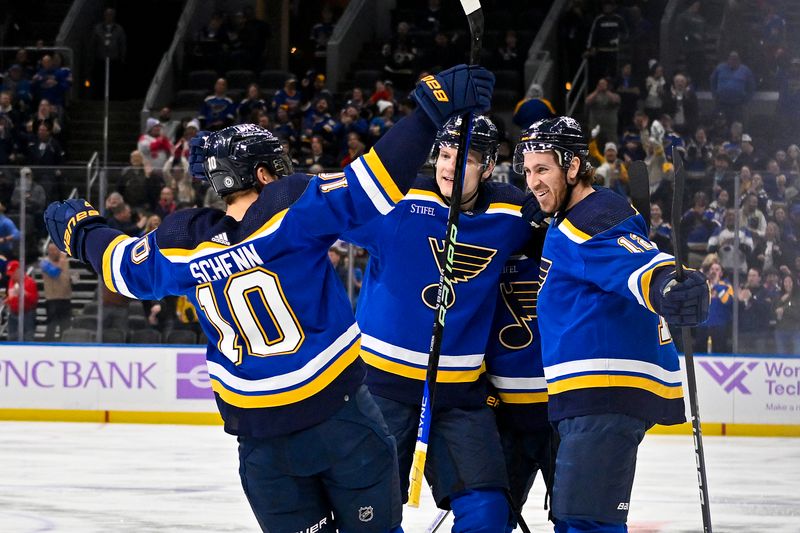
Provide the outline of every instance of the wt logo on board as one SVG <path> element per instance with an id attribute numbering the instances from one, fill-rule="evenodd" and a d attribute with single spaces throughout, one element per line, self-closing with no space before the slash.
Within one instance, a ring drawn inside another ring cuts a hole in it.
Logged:
<path id="1" fill-rule="evenodd" d="M 758 362 L 751 362 L 747 363 L 741 362 L 728 363 L 721 361 L 700 361 L 699 365 L 728 393 L 734 390 L 738 390 L 742 394 L 751 394 L 751 392 L 744 383 L 745 379 L 756 366 L 758 366 Z"/>
<path id="2" fill-rule="evenodd" d="M 205 354 L 201 353 L 177 353 L 177 384 L 176 399 L 213 399 L 214 395 L 210 386 Z"/>

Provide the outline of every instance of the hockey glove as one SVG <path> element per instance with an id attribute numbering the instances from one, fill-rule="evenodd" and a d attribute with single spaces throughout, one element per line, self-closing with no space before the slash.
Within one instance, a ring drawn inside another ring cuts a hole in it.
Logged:
<path id="1" fill-rule="evenodd" d="M 422 78 L 413 92 L 413 97 L 422 109 L 438 128 L 442 127 L 449 118 L 469 112 L 479 113 L 489 109 L 495 80 L 494 74 L 479 66 L 469 66 L 461 64 L 435 75 L 430 75 Z"/>
<path id="2" fill-rule="evenodd" d="M 667 276 L 660 291 L 662 296 L 659 307 L 659 313 L 670 325 L 682 327 L 693 327 L 705 322 L 708 317 L 710 296 L 706 278 L 700 271 L 688 271 L 685 279 L 679 283 L 676 279 L 674 271 Z"/>
<path id="3" fill-rule="evenodd" d="M 211 133 L 208 131 L 200 131 L 189 141 L 190 148 L 188 161 L 191 175 L 195 178 L 200 179 L 206 179 L 205 172 L 203 164 L 206 158 L 206 142 Z"/>
<path id="4" fill-rule="evenodd" d="M 70 199 L 63 202 L 54 202 L 49 205 L 44 213 L 44 217 L 47 230 L 54 244 L 62 251 L 82 262 L 86 262 L 84 254 L 84 244 L 86 232 L 90 228 L 100 226 L 106 226 L 106 221 L 95 208 L 84 199 Z"/>
<path id="5" fill-rule="evenodd" d="M 538 202 L 533 193 L 529 192 L 525 197 L 521 212 L 523 219 L 530 223 L 531 227 L 538 228 L 545 224 L 545 219 L 549 216 L 542 211 Z"/>

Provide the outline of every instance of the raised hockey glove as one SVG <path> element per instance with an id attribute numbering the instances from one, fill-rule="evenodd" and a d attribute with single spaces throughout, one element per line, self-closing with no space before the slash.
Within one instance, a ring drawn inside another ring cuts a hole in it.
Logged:
<path id="1" fill-rule="evenodd" d="M 545 219 L 549 216 L 542 211 L 537 199 L 531 191 L 525 197 L 521 211 L 523 219 L 527 221 L 532 227 L 537 228 L 545 225 Z"/>
<path id="2" fill-rule="evenodd" d="M 670 325 L 682 327 L 693 327 L 705 322 L 708 317 L 710 295 L 706 278 L 700 271 L 688 271 L 685 279 L 679 283 L 676 279 L 674 271 L 667 276 L 660 291 L 662 296 L 660 303 L 659 313 Z"/>
<path id="3" fill-rule="evenodd" d="M 190 147 L 188 160 L 191 175 L 195 178 L 200 179 L 206 179 L 205 172 L 203 164 L 206 158 L 206 142 L 211 133 L 208 131 L 199 131 L 189 142 Z"/>
<path id="4" fill-rule="evenodd" d="M 71 199 L 63 202 L 52 202 L 45 211 L 44 216 L 46 228 L 53 242 L 60 250 L 82 262 L 87 262 L 84 253 L 84 247 L 86 232 L 90 228 L 100 226 L 106 226 L 106 221 L 94 207 L 87 201 L 83 199 Z"/>
<path id="5" fill-rule="evenodd" d="M 446 70 L 438 74 L 426 76 L 419 81 L 412 95 L 421 108 L 439 129 L 450 118 L 457 115 L 462 115 L 468 111 L 479 113 L 489 109 L 495 80 L 495 75 L 482 67 L 473 65 L 469 66 L 462 64 Z"/>

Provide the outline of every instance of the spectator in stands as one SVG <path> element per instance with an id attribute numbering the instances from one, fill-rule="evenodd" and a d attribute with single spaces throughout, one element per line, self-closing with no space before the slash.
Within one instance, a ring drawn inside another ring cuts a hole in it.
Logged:
<path id="1" fill-rule="evenodd" d="M 333 18 L 333 12 L 330 6 L 324 5 L 321 11 L 321 20 L 312 26 L 309 39 L 313 50 L 314 64 L 314 68 L 319 71 L 324 71 L 326 67 L 327 49 L 328 42 L 333 33 L 335 25 Z"/>
<path id="2" fill-rule="evenodd" d="M 134 209 L 143 211 L 152 210 L 155 202 L 155 198 L 162 182 L 159 178 L 152 173 L 152 167 L 146 166 L 142 153 L 138 150 L 133 150 L 130 155 L 130 165 L 124 168 L 119 177 L 117 184 L 117 189 Z"/>
<path id="3" fill-rule="evenodd" d="M 333 132 L 336 125 L 329 111 L 329 102 L 324 98 L 318 98 L 304 114 L 302 136 L 309 139 L 312 135 L 320 135 L 330 142 L 333 138 Z"/>
<path id="4" fill-rule="evenodd" d="M 759 270 L 763 271 L 789 264 L 793 261 L 793 255 L 784 252 L 780 237 L 780 230 L 778 226 L 775 222 L 768 222 L 764 238 L 757 239 L 752 255 L 753 257 L 752 266 L 756 266 Z M 787 248 L 786 252 L 790 252 Z"/>
<path id="5" fill-rule="evenodd" d="M 793 276 L 785 274 L 782 279 L 782 293 L 775 303 L 775 317 L 776 321 L 775 332 L 775 338 L 776 352 L 780 354 L 800 354 L 800 289 L 796 288 Z"/>
<path id="6" fill-rule="evenodd" d="M 728 122 L 742 119 L 744 106 L 749 102 L 755 91 L 755 79 L 753 73 L 746 65 L 742 64 L 739 55 L 736 51 L 731 51 L 726 62 L 719 64 L 712 73 L 710 81 L 711 91 L 715 100 L 716 108 L 724 113 Z"/>
<path id="7" fill-rule="evenodd" d="M 618 152 L 616 144 L 612 142 L 607 142 L 604 147 L 604 162 L 595 170 L 595 175 L 602 178 L 604 186 L 613 190 L 626 198 L 629 194 L 628 175 L 627 170 L 618 157 Z"/>
<path id="8" fill-rule="evenodd" d="M 111 212 L 115 207 L 120 205 L 125 202 L 123 195 L 116 191 L 112 191 L 107 197 L 105 203 L 104 210 L 101 215 L 108 219 L 111 215 Z"/>
<path id="9" fill-rule="evenodd" d="M 747 193 L 742 196 L 743 200 L 740 205 L 744 205 L 748 195 L 753 194 L 758 198 L 757 207 L 762 213 L 766 213 L 769 200 L 769 196 L 764 187 L 764 181 L 762 176 L 759 172 L 752 175 L 752 183 Z M 744 190 L 743 185 L 740 189 Z M 744 171 L 747 167 L 743 167 Z M 745 183 L 743 179 L 741 183 Z"/>
<path id="10" fill-rule="evenodd" d="M 705 172 L 708 167 L 713 164 L 714 151 L 714 147 L 708 140 L 706 129 L 704 126 L 699 126 L 694 132 L 693 138 L 688 143 L 686 149 L 687 158 L 686 156 L 685 166 L 688 171 L 697 172 Z"/>
<path id="11" fill-rule="evenodd" d="M 276 114 L 276 124 L 272 131 L 278 138 L 287 140 L 291 146 L 299 140 L 299 133 L 296 129 L 292 121 L 287 107 L 285 105 L 278 107 Z"/>
<path id="12" fill-rule="evenodd" d="M 337 148 L 341 150 L 347 148 L 349 143 L 349 134 L 354 133 L 358 134 L 359 138 L 363 140 L 368 135 L 369 125 L 367 121 L 361 117 L 358 108 L 349 101 L 340 112 L 339 120 L 335 125 L 334 134 L 337 140 Z"/>
<path id="13" fill-rule="evenodd" d="M 333 95 L 326 85 L 327 79 L 325 75 L 312 69 L 308 71 L 306 75 L 301 81 L 301 86 L 302 100 L 301 105 L 309 102 L 313 103 L 323 97 L 327 102 L 330 110 L 334 105 L 334 99 Z"/>
<path id="14" fill-rule="evenodd" d="M 6 209 L 4 204 L 0 201 L 0 256 L 7 258 L 19 255 L 17 250 L 20 233 L 14 222 L 5 215 Z"/>
<path id="15" fill-rule="evenodd" d="M 270 107 L 276 114 L 281 107 L 285 107 L 290 117 L 299 112 L 302 95 L 297 91 L 297 78 L 291 74 L 286 80 L 282 89 L 278 90 L 272 99 Z"/>
<path id="16" fill-rule="evenodd" d="M 446 10 L 442 9 L 441 0 L 428 0 L 425 8 L 419 10 L 416 22 L 416 27 L 420 30 L 434 33 L 446 30 L 450 27 L 450 23 Z"/>
<path id="17" fill-rule="evenodd" d="M 516 31 L 512 29 L 506 30 L 503 43 L 495 50 L 495 66 L 496 70 L 512 70 L 517 72 L 521 72 L 527 55 L 527 51 L 519 50 L 518 37 Z M 450 63 L 441 63 L 439 68 L 433 70 L 439 70 L 455 63 L 456 62 L 452 56 L 452 50 Z M 514 90 L 518 87 L 510 87 Z"/>
<path id="18" fill-rule="evenodd" d="M 711 293 L 711 298 L 709 304 L 709 315 L 707 321 L 697 328 L 694 340 L 694 349 L 696 353 L 729 353 L 731 349 L 731 332 L 734 297 L 733 287 L 723 278 L 723 269 L 718 260 L 714 260 L 710 265 L 703 269 L 706 274 Z"/>
<path id="19" fill-rule="evenodd" d="M 39 261 L 39 266 L 42 274 L 47 317 L 47 326 L 45 339 L 52 342 L 59 338 L 65 329 L 69 328 L 71 319 L 72 282 L 68 257 L 51 241 L 47 248 L 47 255 Z"/>
<path id="20" fill-rule="evenodd" d="M 160 216 L 153 214 L 146 218 L 145 223 L 140 235 L 143 236 L 158 228 L 162 221 Z"/>
<path id="21" fill-rule="evenodd" d="M 759 237 L 764 238 L 766 234 L 766 229 L 767 225 L 765 216 L 759 207 L 759 201 L 757 193 L 750 193 L 743 204 L 740 213 L 740 226 L 749 230 Z"/>
<path id="22" fill-rule="evenodd" d="M 391 101 L 383 100 L 379 100 L 376 105 L 378 113 L 370 122 L 369 129 L 370 141 L 370 145 L 374 144 L 386 131 L 394 125 L 394 105 Z"/>
<path id="23" fill-rule="evenodd" d="M 104 283 L 100 283 L 98 289 L 102 291 L 103 307 L 103 327 L 109 329 L 120 329 L 126 331 L 130 328 L 129 322 L 131 298 L 129 299 L 118 292 L 110 292 Z"/>
<path id="24" fill-rule="evenodd" d="M 137 142 L 137 149 L 144 159 L 144 166 L 151 171 L 154 170 L 159 173 L 167 158 L 172 154 L 173 148 L 168 138 L 163 134 L 162 127 L 158 119 L 151 117 L 146 120 L 145 132 L 139 138 Z"/>
<path id="25" fill-rule="evenodd" d="M 16 181 L 11 200 L 10 212 L 19 213 L 21 204 L 22 192 L 24 189 L 24 199 L 26 206 L 27 214 L 33 217 L 34 223 L 38 232 L 43 230 L 43 217 L 44 210 L 47 204 L 47 197 L 44 188 L 37 182 L 33 178 L 33 173 L 30 167 L 22 167 L 19 172 L 20 178 Z M 27 232 L 33 231 L 35 229 L 28 227 Z"/>
<path id="26" fill-rule="evenodd" d="M 123 72 L 127 51 L 127 39 L 125 29 L 115 22 L 115 9 L 107 8 L 104 12 L 103 22 L 96 24 L 92 32 L 90 49 L 92 50 L 93 64 L 91 78 L 91 84 L 93 97 L 98 99 L 103 97 L 105 90 L 105 59 L 108 58 L 110 62 L 110 82 L 109 92 L 112 98 L 118 99 L 125 95 L 124 86 L 119 82 L 124 76 L 119 75 Z"/>
<path id="27" fill-rule="evenodd" d="M 8 262 L 6 269 L 6 274 L 8 281 L 5 304 L 9 306 L 8 329 L 8 341 L 24 341 L 29 342 L 34 340 L 36 308 L 39 297 L 37 285 L 33 278 L 23 272 L 17 259 Z M 23 339 L 18 338 L 18 324 L 21 319 L 23 324 Z"/>
<path id="28" fill-rule="evenodd" d="M 230 125 L 235 121 L 236 115 L 236 106 L 231 98 L 227 94 L 228 86 L 225 78 L 218 78 L 215 83 L 213 94 L 206 97 L 200 110 L 198 118 L 203 129 L 211 131 L 216 131 Z M 161 163 L 157 168 L 163 167 L 163 160 Z"/>
<path id="29" fill-rule="evenodd" d="M 707 253 L 708 242 L 712 234 L 717 228 L 710 213 L 707 212 L 707 196 L 703 191 L 699 191 L 694 194 L 692 207 L 684 213 L 681 219 L 681 225 L 679 229 L 682 237 L 680 241 L 686 249 L 683 256 L 687 258 L 688 265 L 693 268 L 698 267 Z"/>
<path id="30" fill-rule="evenodd" d="M 52 55 L 46 54 L 41 58 L 41 67 L 33 78 L 32 83 L 34 93 L 37 97 L 46 99 L 58 109 L 61 115 L 66 102 L 66 97 L 71 85 L 71 74 L 67 78 L 65 73 L 54 65 Z"/>
<path id="31" fill-rule="evenodd" d="M 7 117 L 9 125 L 12 129 L 21 126 L 24 122 L 25 115 L 16 107 L 14 107 L 12 93 L 9 91 L 2 91 L 0 94 L 0 116 Z"/>
<path id="32" fill-rule="evenodd" d="M 746 165 L 751 168 L 762 168 L 764 164 L 763 157 L 756 152 L 754 147 L 752 137 L 747 133 L 741 135 L 741 144 L 740 151 L 734 162 L 734 168 L 739 169 Z"/>
<path id="33" fill-rule="evenodd" d="M 46 99 L 41 99 L 35 113 L 31 118 L 26 126 L 26 128 L 32 133 L 38 132 L 40 124 L 45 124 L 49 125 L 53 136 L 56 137 L 61 133 L 61 125 L 58 116 L 58 114 L 53 105 Z"/>
<path id="34" fill-rule="evenodd" d="M 644 109 L 652 121 L 658 119 L 662 113 L 664 103 L 663 100 L 666 90 L 666 80 L 664 76 L 663 66 L 654 61 L 645 82 L 645 88 Z"/>
<path id="35" fill-rule="evenodd" d="M 788 218 L 787 213 L 787 208 L 779 206 L 774 209 L 773 215 L 774 221 L 778 227 L 781 241 L 790 245 L 792 249 L 795 249 L 797 245 L 797 237 L 791 222 Z"/>
<path id="36" fill-rule="evenodd" d="M 612 141 L 617 137 L 618 121 L 618 111 L 621 101 L 620 96 L 609 88 L 609 81 L 605 78 L 601 78 L 597 83 L 595 90 L 586 96 L 585 103 L 588 114 L 588 121 L 590 130 L 600 125 L 600 131 L 598 137 L 598 144 L 603 145 L 607 142 Z"/>
<path id="37" fill-rule="evenodd" d="M 444 31 L 439 31 L 434 34 L 431 46 L 422 57 L 423 64 L 427 70 L 436 71 L 440 71 L 451 65 L 458 63 L 457 58 L 457 53 L 452 44 L 449 35 Z"/>
<path id="38" fill-rule="evenodd" d="M 193 51 L 195 62 L 199 65 L 218 71 L 225 70 L 226 49 L 228 44 L 228 34 L 226 28 L 224 28 L 224 20 L 221 13 L 215 12 L 211 16 L 207 25 L 202 28 L 196 36 L 195 45 Z"/>
<path id="39" fill-rule="evenodd" d="M 676 19 L 674 31 L 680 43 L 679 50 L 684 56 L 689 77 L 692 84 L 697 87 L 704 83 L 706 74 L 705 65 L 705 51 L 704 44 L 706 32 L 705 28 L 706 22 L 700 11 L 702 3 L 698 0 L 692 0 L 687 9 L 679 14 Z"/>
<path id="40" fill-rule="evenodd" d="M 394 87 L 391 80 L 376 80 L 374 90 L 367 102 L 367 105 L 371 106 L 376 105 L 378 101 L 383 100 L 391 102 L 394 101 Z"/>
<path id="41" fill-rule="evenodd" d="M 366 147 L 361 138 L 360 134 L 354 131 L 347 134 L 347 148 L 340 156 L 339 165 L 342 169 L 365 153 Z"/>
<path id="42" fill-rule="evenodd" d="M 259 49 L 259 45 L 264 39 L 253 33 L 248 25 L 243 11 L 236 11 L 231 18 L 231 24 L 226 27 L 227 38 L 228 68 L 243 69 L 253 69 L 257 67 L 258 63 L 258 58 L 263 50 Z"/>
<path id="43" fill-rule="evenodd" d="M 753 236 L 750 230 L 744 226 L 740 226 L 739 233 L 739 249 L 738 254 L 735 248 L 736 225 L 736 212 L 733 208 L 725 212 L 723 227 L 716 228 L 708 240 L 707 251 L 711 254 L 717 254 L 719 262 L 725 271 L 732 274 L 736 269 L 744 276 L 748 267 L 748 259 L 753 251 L 754 245 Z"/>
<path id="44" fill-rule="evenodd" d="M 585 55 L 589 58 L 590 72 L 590 83 L 595 83 L 599 78 L 613 77 L 618 69 L 618 56 L 621 46 L 628 36 L 628 30 L 624 19 L 616 12 L 616 3 L 612 0 L 602 0 L 602 13 L 594 19 L 589 33 Z"/>
<path id="45" fill-rule="evenodd" d="M 336 160 L 324 151 L 324 145 L 322 137 L 318 135 L 315 135 L 310 138 L 310 153 L 303 159 L 301 166 L 308 168 L 313 165 L 317 164 L 324 168 L 334 168 L 336 164 Z"/>
<path id="46" fill-rule="evenodd" d="M 38 180 L 44 189 L 47 198 L 61 198 L 66 196 L 66 190 L 62 185 L 60 165 L 64 162 L 64 152 L 60 144 L 52 135 L 51 124 L 42 121 L 38 126 L 35 139 L 28 144 L 27 158 L 30 164 L 49 168 L 41 169 Z"/>
<path id="47" fill-rule="evenodd" d="M 731 163 L 730 158 L 725 152 L 721 152 L 714 155 L 713 166 L 706 173 L 706 184 L 710 186 L 712 191 L 717 194 L 721 188 L 728 190 L 729 194 L 733 194 L 734 178 L 734 174 L 730 169 Z"/>
<path id="48" fill-rule="evenodd" d="M 392 80 L 404 89 L 410 87 L 415 78 L 417 68 L 417 57 L 419 53 L 415 40 L 410 34 L 410 25 L 404 21 L 399 23 L 395 34 L 389 42 L 384 44 L 382 50 L 382 54 L 385 60 L 384 70 Z"/>
<path id="49" fill-rule="evenodd" d="M 684 75 L 679 73 L 674 76 L 672 85 L 665 92 L 663 96 L 663 111 L 672 117 L 672 124 L 676 132 L 683 136 L 695 132 L 699 110 L 697 97 L 695 92 L 688 84 L 688 80 Z"/>
<path id="50" fill-rule="evenodd" d="M 17 146 L 14 127 L 14 123 L 9 113 L 0 111 L 0 165 L 7 165 L 13 163 L 18 157 L 16 152 Z M 0 96 L 0 101 L 6 97 Z M 3 93 L 7 97 L 9 93 Z"/>
<path id="51" fill-rule="evenodd" d="M 238 119 L 239 123 L 256 123 L 258 112 L 268 110 L 268 105 L 261 97 L 259 85 L 255 83 L 250 83 L 247 88 L 247 92 L 245 98 L 241 100 L 237 109 Z"/>
<path id="52" fill-rule="evenodd" d="M 761 272 L 757 267 L 751 267 L 748 271 L 745 285 L 739 289 L 737 297 L 739 309 L 739 347 L 741 353 L 763 354 L 769 352 L 772 346 L 773 332 L 770 323 L 773 304 L 768 298 L 762 285 Z"/>
<path id="53" fill-rule="evenodd" d="M 643 73 L 647 71 L 648 60 L 653 57 L 657 57 L 658 53 L 657 38 L 658 33 L 655 30 L 652 22 L 643 16 L 641 6 L 634 4 L 628 8 L 627 13 L 628 27 L 630 28 L 629 37 L 627 41 L 627 48 L 630 54 L 632 63 L 636 73 Z"/>
<path id="54" fill-rule="evenodd" d="M 796 174 L 800 174 L 800 147 L 796 144 L 791 144 L 787 149 L 787 171 Z"/>
<path id="55" fill-rule="evenodd" d="M 181 157 L 170 157 L 165 163 L 163 170 L 164 179 L 167 187 L 175 191 L 176 204 L 185 204 L 193 206 L 197 205 L 197 192 L 194 187 L 193 182 L 189 173 L 189 168 L 188 159 Z"/>
<path id="56" fill-rule="evenodd" d="M 161 189 L 159 200 L 154 212 L 161 217 L 162 220 L 177 210 L 174 191 L 169 187 L 166 186 Z"/>
<path id="57" fill-rule="evenodd" d="M 0 90 L 11 94 L 14 104 L 19 111 L 23 113 L 29 113 L 33 103 L 33 88 L 29 80 L 23 77 L 23 70 L 21 66 L 15 63 L 10 66 L 0 85 Z"/>
<path id="58" fill-rule="evenodd" d="M 632 122 L 634 114 L 638 108 L 640 93 L 641 93 L 638 80 L 634 76 L 631 62 L 627 62 L 622 66 L 619 77 L 615 81 L 616 91 L 619 95 L 621 100 L 618 114 L 619 116 L 618 129 L 623 129 L 629 126 Z"/>
<path id="59" fill-rule="evenodd" d="M 183 129 L 183 133 L 180 139 L 178 139 L 173 151 L 173 155 L 179 155 L 188 158 L 189 154 L 189 142 L 196 134 L 200 129 L 200 122 L 194 118 L 187 122 Z"/>
<path id="60" fill-rule="evenodd" d="M 671 241 L 672 233 L 672 228 L 670 224 L 663 219 L 661 206 L 657 203 L 651 203 L 650 208 L 650 218 L 649 237 L 651 241 L 655 243 L 660 251 L 672 254 L 672 245 Z"/>
<path id="61" fill-rule="evenodd" d="M 730 208 L 730 195 L 726 189 L 720 189 L 717 193 L 717 197 L 709 206 L 709 210 L 711 211 L 713 220 L 721 227 L 725 225 L 725 215 Z"/>
<path id="62" fill-rule="evenodd" d="M 786 174 L 780 174 L 775 177 L 775 191 L 768 198 L 765 214 L 771 215 L 776 207 L 782 206 L 784 208 L 787 204 L 789 193 L 796 196 L 796 189 L 792 190 L 788 187 Z"/>
<path id="63" fill-rule="evenodd" d="M 130 236 L 138 236 L 140 232 L 140 228 L 138 227 L 136 222 L 133 218 L 133 213 L 131 208 L 127 203 L 123 203 L 116 206 L 111 210 L 111 216 L 108 220 L 108 226 L 124 233 Z"/>

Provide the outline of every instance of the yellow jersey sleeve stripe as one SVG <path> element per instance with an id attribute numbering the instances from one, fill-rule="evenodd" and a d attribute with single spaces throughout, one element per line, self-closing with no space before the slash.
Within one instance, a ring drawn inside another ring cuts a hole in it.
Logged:
<path id="1" fill-rule="evenodd" d="M 494 203 L 490 203 L 488 209 L 502 209 L 520 212 L 522 207 L 519 205 L 502 202 L 498 202 Z"/>
<path id="2" fill-rule="evenodd" d="M 258 408 L 275 407 L 297 403 L 318 393 L 329 385 L 351 364 L 358 358 L 361 343 L 357 341 L 337 358 L 332 364 L 311 381 L 304 385 L 295 389 L 279 393 L 259 395 L 245 395 L 230 390 L 212 376 L 211 381 L 212 388 L 226 403 L 243 408 Z"/>
<path id="3" fill-rule="evenodd" d="M 128 235 L 119 235 L 109 244 L 103 254 L 102 263 L 102 275 L 103 281 L 107 288 L 114 293 L 118 292 L 113 280 L 112 265 L 112 257 L 114 249 L 122 242 L 130 238 Z"/>
<path id="4" fill-rule="evenodd" d="M 652 276 L 655 270 L 658 268 L 671 265 L 675 265 L 675 260 L 669 260 L 659 263 L 658 263 L 651 268 L 647 270 L 642 274 L 640 282 L 640 288 L 645 305 L 651 312 L 656 312 L 650 300 L 650 285 L 652 280 Z"/>
<path id="5" fill-rule="evenodd" d="M 420 381 L 426 380 L 426 369 L 406 365 L 386 359 L 362 348 L 361 353 L 362 360 L 370 366 L 389 373 Z M 450 370 L 440 367 L 437 374 L 437 383 L 471 383 L 477 381 L 481 374 L 485 372 L 485 364 L 481 364 L 480 368 L 472 370 Z"/>
<path id="6" fill-rule="evenodd" d="M 677 399 L 683 397 L 682 385 L 668 386 L 647 378 L 639 376 L 613 375 L 585 375 L 561 380 L 554 382 L 548 383 L 548 394 L 553 395 L 569 391 L 593 388 L 626 387 L 644 390 L 666 399 Z"/>
<path id="7" fill-rule="evenodd" d="M 368 153 L 363 156 L 363 159 L 393 203 L 399 202 L 403 197 L 403 195 L 391 177 L 374 149 L 370 149 Z"/>
<path id="8" fill-rule="evenodd" d="M 205 252 L 213 253 L 233 246 L 237 246 L 273 232 L 285 216 L 288 210 L 288 208 L 275 214 L 262 226 L 239 243 L 232 245 L 226 245 L 208 241 L 201 243 L 193 249 L 169 248 L 160 249 L 161 254 L 171 261 L 182 258 L 186 260 L 193 259 L 195 255 L 200 256 Z"/>
<path id="9" fill-rule="evenodd" d="M 558 226 L 559 230 L 572 241 L 581 244 L 591 239 L 591 236 L 574 226 L 568 219 L 564 219 Z"/>
<path id="10" fill-rule="evenodd" d="M 524 404 L 543 403 L 547 403 L 548 399 L 548 392 L 522 393 L 512 393 L 499 391 L 498 393 L 502 401 L 509 404 Z"/>

